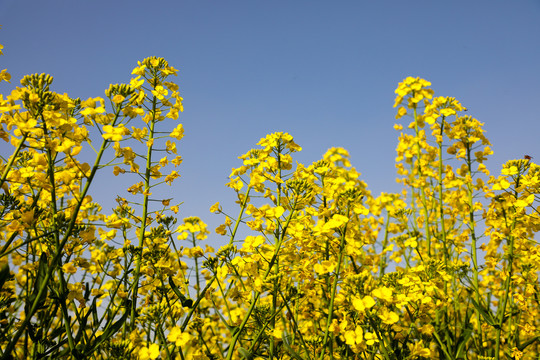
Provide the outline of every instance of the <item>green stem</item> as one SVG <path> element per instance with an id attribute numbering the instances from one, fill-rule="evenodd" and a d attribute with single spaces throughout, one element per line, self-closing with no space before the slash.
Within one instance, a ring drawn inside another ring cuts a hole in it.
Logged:
<path id="1" fill-rule="evenodd" d="M 425 234 L 427 242 L 428 257 L 431 257 L 431 235 L 429 225 L 429 214 L 427 206 L 427 201 L 425 191 L 425 187 L 423 184 L 420 188 L 422 197 L 421 200 L 423 208 L 424 216 L 424 226 Z M 414 111 L 414 122 L 416 138 L 417 156 L 417 161 L 418 165 L 417 167 L 419 179 L 421 182 L 423 176 L 421 160 L 421 154 L 419 132 L 418 124 L 417 117 L 418 119 L 417 110 L 415 106 Z"/>
<path id="2" fill-rule="evenodd" d="M 347 224 L 345 224 L 342 232 L 340 241 L 338 261 L 336 270 L 334 276 L 329 307 L 328 315 L 325 332 L 323 339 L 322 346 L 322 351 L 319 358 L 321 360 L 324 358 L 326 347 L 327 349 L 326 343 L 327 345 L 329 334 L 329 328 L 331 324 L 333 316 L 334 304 L 336 294 L 337 290 L 337 286 L 342 265 L 344 252 L 345 240 L 347 229 Z M 347 210 L 347 217 L 349 217 L 349 210 Z"/>
<path id="3" fill-rule="evenodd" d="M 473 283 L 475 294 L 475 299 L 478 305 L 480 304 L 479 277 L 477 247 L 477 240 L 475 230 L 475 223 L 473 195 L 472 174 L 472 164 L 470 144 L 466 143 L 467 157 L 467 162 L 468 172 L 471 177 L 471 181 L 467 183 L 468 200 L 469 210 L 469 225 L 471 233 L 471 245 L 473 268 Z M 481 324 L 482 318 L 479 309 L 475 307 L 475 315 L 478 328 L 479 343 L 481 346 L 483 339 L 483 334 Z M 483 349 L 483 346 L 478 347 Z"/>
<path id="4" fill-rule="evenodd" d="M 370 313 L 367 317 L 371 325 L 372 326 L 379 341 L 379 344 L 381 344 L 382 348 L 383 355 L 386 360 L 390 360 L 390 357 L 387 349 L 386 346 L 385 338 L 380 334 L 380 331 L 376 323 L 372 318 Z"/>
<path id="5" fill-rule="evenodd" d="M 199 269 L 198 260 L 198 256 L 196 256 L 194 257 L 195 267 L 196 283 L 197 289 L 196 287 L 197 293 L 197 297 L 201 296 L 200 295 L 201 286 L 200 282 Z M 196 234 L 192 233 L 192 243 L 194 248 L 196 246 L 196 242 L 195 235 Z"/>
<path id="6" fill-rule="evenodd" d="M 0 188 L 3 186 L 5 181 L 6 181 L 8 174 L 12 167 L 15 160 L 23 147 L 27 137 L 28 137 L 28 133 L 24 133 L 23 136 L 18 144 L 16 149 L 12 156 L 10 158 L 8 163 L 4 169 L 4 171 L 0 180 Z"/>
<path id="7" fill-rule="evenodd" d="M 247 312 L 242 322 L 238 328 L 236 328 L 236 332 L 233 337 L 227 356 L 227 360 L 233 359 L 232 358 L 236 344 L 252 313 L 255 307 L 260 296 L 261 292 L 255 291 L 250 307 Z M 262 277 L 261 281 L 265 281 L 268 276 L 272 272 L 274 264 L 277 260 L 282 243 L 283 243 L 287 228 L 295 212 L 296 211 L 292 210 L 291 211 L 282 230 L 281 236 L 278 241 L 273 255 L 269 263 L 268 268 Z M 292 209 L 296 208 L 296 204 L 293 204 Z"/>
<path id="8" fill-rule="evenodd" d="M 205 288 L 202 290 L 200 295 L 194 303 L 190 311 L 186 317 L 181 327 L 181 330 L 184 331 L 186 327 L 187 327 L 192 316 L 197 307 L 200 302 L 204 297 L 207 291 L 211 286 L 218 276 L 214 275 L 208 282 Z M 236 223 L 231 235 L 229 242 L 227 246 L 229 246 L 233 244 L 238 227 L 240 223 L 246 207 L 248 200 L 251 187 L 252 186 L 248 186 L 239 213 Z M 221 267 L 225 261 L 223 258 L 220 262 L 219 267 Z"/>
<path id="9" fill-rule="evenodd" d="M 144 192 L 143 209 L 141 221 L 141 225 L 139 229 L 139 242 L 138 249 L 136 253 L 136 267 L 134 273 L 134 278 L 132 286 L 133 291 L 132 296 L 132 302 L 130 318 L 130 331 L 135 330 L 135 323 L 137 304 L 137 300 L 143 251 L 144 245 L 145 233 L 147 225 L 147 218 L 149 210 L 148 208 L 151 176 L 153 145 L 156 121 L 157 99 L 154 95 L 152 102 L 152 118 L 150 121 L 150 129 L 147 148 L 146 163 L 144 179 Z"/>
<path id="10" fill-rule="evenodd" d="M 277 258 L 274 267 L 274 277 L 272 293 L 272 313 L 273 315 L 270 321 L 271 330 L 275 329 L 275 319 L 277 308 L 278 293 L 280 285 L 279 284 L 279 258 Z M 279 180 L 281 180 L 282 173 L 281 156 L 281 140 L 277 148 L 277 165 Z M 274 337 L 270 337 L 270 349 L 269 354 L 272 359 L 274 356 L 276 343 L 274 341 Z M 281 223 L 278 217 L 276 220 L 276 227 L 275 238 L 278 239 L 280 238 L 281 227 Z M 277 206 L 281 206 L 281 183 L 277 182 Z M 275 253 L 279 252 L 279 248 L 276 248 Z M 278 241 L 276 241 L 276 247 L 278 246 Z"/>
<path id="11" fill-rule="evenodd" d="M 21 323 L 18 331 L 13 336 L 11 340 L 7 345 L 0 360 L 5 360 L 9 359 L 14 348 L 20 337 L 25 331 L 33 316 L 37 310 L 38 304 L 46 289 L 56 265 L 60 260 L 62 256 L 62 250 L 69 239 L 76 224 L 78 214 L 82 205 L 84 199 L 89 190 L 90 186 L 97 171 L 100 167 L 101 159 L 110 140 L 104 140 L 99 151 L 89 176 L 79 199 L 73 212 L 73 215 L 68 226 L 64 237 L 58 247 L 58 250 L 52 260 L 51 265 L 48 269 L 43 282 L 37 293 L 36 298 L 26 316 L 25 320 Z M 117 113 L 116 116 L 114 123 L 119 115 Z"/>
<path id="12" fill-rule="evenodd" d="M 449 253 L 447 245 L 446 236 L 445 222 L 444 213 L 443 190 L 443 168 L 442 139 L 444 128 L 445 120 L 443 115 L 441 123 L 440 130 L 440 134 L 441 140 L 438 145 L 438 186 L 440 223 L 441 225 L 441 232 L 444 251 L 444 260 L 445 268 L 447 268 L 449 259 Z M 447 290 L 447 284 L 445 281 L 444 286 L 445 294 Z"/>
<path id="13" fill-rule="evenodd" d="M 46 149 L 48 168 L 48 177 L 51 189 L 50 192 L 51 197 L 52 217 L 53 224 L 52 225 L 53 231 L 52 231 L 56 247 L 56 252 L 60 254 L 64 246 L 60 247 L 60 240 L 59 227 L 57 221 L 57 216 L 58 212 L 56 190 L 55 170 L 54 165 L 56 161 L 57 154 L 53 152 L 50 147 Z M 64 318 L 64 326 L 66 330 L 66 334 L 68 339 L 68 344 L 72 353 L 75 349 L 75 346 L 70 321 L 65 301 L 66 301 L 64 294 L 67 293 L 65 280 L 62 269 L 57 269 L 57 273 L 59 278 L 60 290 L 61 297 L 60 298 L 62 314 Z M 47 140 L 50 136 L 45 119 L 41 116 L 43 127 L 44 136 Z M 57 267 L 54 262 L 51 266 L 53 270 Z"/>
<path id="14" fill-rule="evenodd" d="M 510 235 L 508 242 L 509 249 L 508 258 L 508 272 L 507 276 L 505 280 L 503 301 L 502 303 L 502 308 L 499 301 L 499 307 L 497 311 L 497 320 L 496 337 L 496 341 L 495 360 L 499 360 L 501 334 L 502 328 L 504 322 L 504 318 L 509 297 L 511 278 L 513 273 L 512 269 L 513 265 L 513 261 L 514 239 L 515 239 L 513 235 Z M 515 219 L 512 223 L 510 234 L 511 234 L 515 227 Z M 506 221 L 506 215 L 504 211 L 504 215 Z M 516 189 L 518 186 L 516 184 Z"/>
<path id="15" fill-rule="evenodd" d="M 385 223 L 385 229 L 384 236 L 382 244 L 382 252 L 387 247 L 388 241 L 388 237 L 389 233 L 388 231 L 390 216 L 391 215 L 387 213 L 387 217 Z M 386 255 L 382 254 L 379 263 L 379 277 L 381 280 L 385 273 L 386 265 L 387 267 Z"/>

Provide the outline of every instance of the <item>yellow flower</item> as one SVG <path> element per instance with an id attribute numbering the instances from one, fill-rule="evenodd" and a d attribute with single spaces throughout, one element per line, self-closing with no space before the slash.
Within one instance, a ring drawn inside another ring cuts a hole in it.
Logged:
<path id="1" fill-rule="evenodd" d="M 138 193 L 142 193 L 143 191 L 144 183 L 142 182 L 138 182 L 140 183 L 137 183 L 128 188 L 127 191 L 135 195 Z"/>
<path id="2" fill-rule="evenodd" d="M 168 206 L 170 205 L 170 201 L 173 199 L 165 199 L 161 201 L 163 206 Z"/>
<path id="3" fill-rule="evenodd" d="M 180 140 L 182 139 L 184 135 L 184 131 L 183 126 L 184 125 L 180 124 L 171 132 L 170 136 L 175 139 Z"/>
<path id="4" fill-rule="evenodd" d="M 176 156 L 172 161 L 171 159 L 171 163 L 176 167 L 179 166 L 182 162 L 183 160 L 181 156 Z"/>
<path id="5" fill-rule="evenodd" d="M 24 212 L 21 216 L 21 220 L 26 223 L 29 224 L 31 224 L 34 220 L 34 211 L 32 208 L 32 210 Z"/>
<path id="6" fill-rule="evenodd" d="M 393 298 L 393 290 L 385 286 L 383 286 L 373 290 L 371 294 L 377 298 L 383 300 L 387 302 L 391 302 Z"/>
<path id="7" fill-rule="evenodd" d="M 114 166 L 113 173 L 116 176 L 120 173 L 124 174 L 125 172 L 125 170 L 117 166 Z"/>
<path id="8" fill-rule="evenodd" d="M 115 104 L 118 104 L 124 101 L 125 99 L 125 97 L 119 94 L 118 94 L 114 96 L 112 100 Z"/>
<path id="9" fill-rule="evenodd" d="M 151 91 L 154 96 L 161 100 L 163 100 L 165 96 L 169 95 L 168 94 L 168 90 L 163 87 L 164 86 L 159 85 L 154 88 L 156 89 Z"/>
<path id="10" fill-rule="evenodd" d="M 282 216 L 285 210 L 282 206 L 278 206 L 274 208 L 270 208 L 265 211 L 265 215 L 263 215 L 267 218 L 278 218 Z"/>
<path id="11" fill-rule="evenodd" d="M 325 260 L 321 262 L 323 263 L 316 263 L 313 268 L 316 273 L 320 275 L 330 273 L 334 270 L 337 265 L 335 261 Z"/>
<path id="12" fill-rule="evenodd" d="M 504 190 L 510 187 L 511 184 L 504 178 L 500 178 L 498 182 L 493 185 L 492 189 L 495 190 Z"/>
<path id="13" fill-rule="evenodd" d="M 160 354 L 159 345 L 157 344 L 152 344 L 148 347 L 142 347 L 139 351 L 139 359 L 142 360 L 146 360 L 150 359 L 153 360 L 158 358 Z"/>
<path id="14" fill-rule="evenodd" d="M 376 334 L 375 333 L 367 332 L 364 334 L 365 342 L 366 340 L 366 345 L 370 346 L 373 345 L 378 342 L 378 339 Z"/>
<path id="15" fill-rule="evenodd" d="M 126 128 L 123 124 L 119 124 L 116 128 L 110 125 L 107 125 L 103 126 L 103 131 L 106 133 L 102 134 L 102 136 L 105 140 L 109 140 L 117 142 L 118 141 L 122 140 L 122 136 L 125 135 L 129 135 L 130 133 L 129 129 Z"/>
<path id="16" fill-rule="evenodd" d="M 424 99 L 431 99 L 433 95 L 433 90 L 428 88 L 432 84 L 424 79 L 419 78 L 407 77 L 403 82 L 399 83 L 398 88 L 394 91 L 398 96 L 396 97 L 394 107 L 396 107 L 402 103 L 403 99 L 407 96 L 409 96 L 408 108 L 415 108 L 420 101 Z"/>
<path id="17" fill-rule="evenodd" d="M 161 167 L 165 167 L 168 163 L 168 159 L 165 155 L 165 157 L 161 158 L 159 162 L 159 164 Z"/>
<path id="18" fill-rule="evenodd" d="M 8 72 L 7 74 L 7 69 L 4 69 L 0 71 L 0 83 L 1 81 L 5 81 L 9 83 L 10 83 L 11 76 Z"/>
<path id="19" fill-rule="evenodd" d="M 130 87 L 134 88 L 132 89 L 137 89 L 144 83 L 144 79 L 143 78 L 142 80 L 140 75 L 136 77 L 131 79 L 130 82 Z M 135 70 L 131 73 L 134 74 Z M 143 70 L 143 75 L 144 73 L 144 68 Z M 137 71 L 140 72 L 140 70 Z M 137 67 L 136 69 L 138 69 Z"/>
<path id="20" fill-rule="evenodd" d="M 353 330 L 346 331 L 344 335 L 346 344 L 351 345 L 360 344 L 362 343 L 364 339 L 363 334 L 363 329 L 359 326 L 358 326 Z"/>
<path id="21" fill-rule="evenodd" d="M 179 347 L 183 347 L 187 345 L 189 341 L 193 339 L 192 335 L 186 332 L 182 332 L 182 330 L 178 327 L 174 327 L 169 333 L 167 337 L 168 340 L 175 343 L 175 345 Z"/>
<path id="22" fill-rule="evenodd" d="M 513 347 L 512 350 L 511 356 L 516 360 L 520 360 L 523 356 L 525 354 L 516 347 Z"/>
<path id="23" fill-rule="evenodd" d="M 243 250 L 250 252 L 254 251 L 254 250 L 265 242 L 265 238 L 261 235 L 257 235 L 259 236 L 247 236 L 243 244 Z"/>
<path id="24" fill-rule="evenodd" d="M 215 230 L 216 233 L 222 235 L 226 235 L 227 231 L 227 228 L 225 224 L 220 224 Z"/>
<path id="25" fill-rule="evenodd" d="M 429 348 L 425 348 L 423 345 L 423 340 L 421 340 L 417 343 L 408 345 L 410 352 L 409 357 L 413 358 L 416 356 L 422 357 L 429 358 L 432 356 L 431 350 Z"/>
<path id="26" fill-rule="evenodd" d="M 143 65 L 139 60 L 138 63 L 139 66 L 133 69 L 132 74 L 136 75 L 140 75 L 140 76 L 145 74 L 146 66 L 147 65 Z M 139 77 L 135 78 L 138 79 L 138 78 Z"/>
<path id="27" fill-rule="evenodd" d="M 399 321 L 399 317 L 396 313 L 392 311 L 388 311 L 388 309 L 384 308 L 383 311 L 378 313 L 378 317 L 382 320 L 382 322 L 386 324 L 391 325 Z"/>
<path id="28" fill-rule="evenodd" d="M 177 154 L 177 152 L 176 143 L 168 140 L 166 142 L 166 149 L 167 153 L 171 152 L 175 154 Z"/>
<path id="29" fill-rule="evenodd" d="M 398 110 L 398 112 L 396 116 L 396 119 L 398 119 L 402 117 L 407 114 L 407 109 L 405 107 L 401 106 Z"/>
<path id="30" fill-rule="evenodd" d="M 64 264 L 62 267 L 63 272 L 65 273 L 74 274 L 77 272 L 77 268 L 74 266 L 72 262 L 71 262 Z"/>
<path id="31" fill-rule="evenodd" d="M 169 185 L 171 185 L 174 180 L 179 177 L 180 177 L 180 173 L 179 175 L 178 172 L 173 170 L 170 174 L 165 177 L 164 181 Z"/>
<path id="32" fill-rule="evenodd" d="M 375 304 L 375 300 L 370 296 L 366 296 L 362 299 L 358 298 L 354 298 L 352 302 L 354 308 L 361 313 L 364 313 L 366 309 L 368 309 L 374 306 Z"/>
<path id="33" fill-rule="evenodd" d="M 217 213 L 221 212 L 220 205 L 219 201 L 218 203 L 217 201 L 215 204 L 211 206 L 209 211 L 212 213 Z"/>

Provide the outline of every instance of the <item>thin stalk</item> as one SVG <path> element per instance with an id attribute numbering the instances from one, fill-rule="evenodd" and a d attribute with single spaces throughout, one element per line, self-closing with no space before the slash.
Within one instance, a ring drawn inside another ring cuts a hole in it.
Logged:
<path id="1" fill-rule="evenodd" d="M 272 313 L 273 315 L 270 321 L 271 329 L 275 329 L 275 317 L 277 309 L 277 305 L 279 286 L 279 259 L 276 260 L 274 267 L 274 273 L 275 277 L 273 282 L 272 297 Z M 277 166 L 279 179 L 281 180 L 282 173 L 281 166 L 281 140 L 277 148 Z M 276 343 L 274 341 L 274 337 L 270 337 L 270 348 L 269 352 L 270 358 L 274 357 Z M 276 229 L 275 238 L 278 239 L 280 238 L 281 227 L 281 223 L 278 217 L 276 220 Z M 277 206 L 281 206 L 281 184 L 279 181 L 277 184 Z M 276 248 L 275 253 L 280 250 Z M 276 247 L 278 244 L 276 241 Z"/>
<path id="2" fill-rule="evenodd" d="M 108 146 L 109 140 L 103 140 L 101 146 L 87 181 L 73 212 L 73 215 L 68 226 L 65 234 L 58 248 L 59 249 L 51 261 L 51 265 L 48 269 L 43 282 L 37 293 L 36 298 L 29 310 L 24 320 L 20 325 L 19 329 L 13 336 L 11 340 L 7 345 L 0 360 L 5 360 L 9 359 L 14 348 L 21 335 L 24 333 L 37 309 L 39 302 L 39 300 L 44 294 L 56 265 L 62 256 L 62 250 L 66 244 L 74 229 L 78 214 L 82 205 L 83 200 L 88 192 L 94 177 L 100 167 L 101 159 L 107 146 Z M 113 125 L 118 118 L 118 114 L 114 114 L 116 115 Z"/>
<path id="3" fill-rule="evenodd" d="M 197 307 L 200 302 L 204 297 L 208 289 L 210 288 L 217 277 L 217 275 L 213 275 L 213 276 L 208 282 L 204 289 L 201 292 L 200 296 L 197 298 L 181 326 L 181 330 L 184 331 L 186 327 L 187 327 L 192 316 Z M 229 246 L 233 244 L 238 227 L 241 221 L 240 220 L 243 216 L 248 200 L 251 187 L 252 186 L 248 186 L 239 213 L 236 223 L 231 235 L 229 242 L 227 246 Z M 219 267 L 221 267 L 225 261 L 223 258 L 220 262 Z"/>
<path id="4" fill-rule="evenodd" d="M 329 329 L 332 319 L 333 315 L 334 303 L 337 290 L 337 286 L 342 265 L 344 252 L 345 238 L 347 230 L 347 224 L 345 224 L 341 237 L 340 242 L 338 261 L 337 267 L 335 273 L 332 288 L 330 301 L 328 315 L 324 337 L 323 336 L 322 349 L 319 359 L 322 360 L 324 357 L 329 334 Z M 349 217 L 349 210 L 347 210 L 347 217 Z"/>
<path id="5" fill-rule="evenodd" d="M 381 336 L 380 332 L 379 330 L 378 332 L 378 327 L 376 323 L 372 318 L 370 314 L 368 317 L 367 317 L 372 327 L 377 330 L 375 330 L 375 333 L 379 341 L 379 343 L 382 347 L 383 348 L 379 347 L 379 349 L 381 349 L 383 353 L 384 359 L 389 360 L 390 360 L 390 356 L 386 347 L 386 345 L 385 338 Z"/>
<path id="6" fill-rule="evenodd" d="M 134 277 L 132 287 L 133 291 L 132 296 L 132 302 L 130 318 L 130 331 L 135 330 L 135 322 L 137 305 L 137 301 L 143 250 L 144 246 L 145 232 L 147 225 L 147 218 L 149 210 L 148 207 L 151 176 L 153 145 L 156 120 L 157 100 L 156 96 L 153 96 L 152 103 L 152 118 L 150 121 L 150 128 L 147 149 L 145 174 L 144 177 L 144 190 L 143 211 L 141 221 L 141 226 L 139 230 L 139 241 L 138 250 L 136 254 Z"/>
<path id="7" fill-rule="evenodd" d="M 502 305 L 500 308 L 500 302 L 497 314 L 497 323 L 498 325 L 496 331 L 496 341 L 495 360 L 499 360 L 500 356 L 500 346 L 502 326 L 504 322 L 504 318 L 508 301 L 510 289 L 511 278 L 513 273 L 512 269 L 513 265 L 513 260 L 514 240 L 515 240 L 514 236 L 510 235 L 508 241 L 509 250 L 508 257 L 508 272 L 507 276 L 505 280 L 504 289 L 504 295 Z M 512 224 L 510 234 L 511 234 L 515 227 L 515 219 Z M 506 214 L 507 213 L 503 212 L 505 217 L 506 221 Z M 516 188 L 519 186 L 516 184 Z M 519 180 L 516 182 L 519 183 Z"/>
<path id="8" fill-rule="evenodd" d="M 294 331 L 293 334 L 297 332 L 299 337 L 302 345 L 306 354 L 307 355 L 309 359 L 309 352 L 308 348 L 300 331 L 299 330 L 298 324 L 294 316 L 291 316 L 291 319 L 294 327 Z M 279 290 L 279 292 L 287 309 L 291 315 L 293 314 L 293 312 L 283 294 L 281 290 Z M 297 303 L 297 308 L 298 306 L 298 301 Z"/>
<path id="9" fill-rule="evenodd" d="M 383 252 L 388 243 L 388 236 L 389 234 L 388 229 L 390 217 L 390 213 L 389 215 L 387 211 L 387 217 L 385 223 L 385 229 L 384 236 L 382 244 L 382 250 Z M 382 253 L 381 256 L 379 263 L 379 278 L 381 278 L 384 276 L 387 265 L 386 260 L 386 256 Z"/>
<path id="10" fill-rule="evenodd" d="M 260 296 L 261 292 L 255 291 L 250 307 L 247 312 L 241 324 L 236 330 L 236 332 L 233 336 L 232 342 L 229 347 L 229 351 L 227 355 L 227 360 L 233 359 L 232 358 L 236 344 L 252 313 L 255 307 Z M 286 230 L 295 212 L 291 210 L 285 224 L 274 253 L 269 263 L 268 268 L 262 277 L 263 282 L 272 271 L 279 254 L 279 251 L 284 240 L 284 235 L 286 234 Z M 292 210 L 296 207 L 296 203 L 292 206 Z"/>
<path id="11" fill-rule="evenodd" d="M 56 247 L 56 252 L 61 253 L 63 246 L 60 248 L 60 237 L 56 214 L 58 213 L 56 191 L 55 171 L 54 164 L 56 160 L 56 156 L 49 147 L 46 152 L 47 157 L 49 182 L 51 187 L 50 193 L 51 197 L 52 217 L 53 224 L 52 225 L 53 231 L 52 231 Z M 72 353 L 75 349 L 75 345 L 66 304 L 66 299 L 63 295 L 60 299 L 63 319 L 69 346 Z M 57 273 L 60 279 L 60 294 L 66 294 L 66 287 L 65 280 L 63 276 L 63 272 L 61 269 L 57 269 Z M 45 119 L 41 115 L 41 120 L 43 125 L 44 137 L 49 139 L 49 133 Z M 54 270 L 56 264 L 52 263 L 50 267 Z"/>
<path id="12" fill-rule="evenodd" d="M 27 137 L 28 137 L 28 133 L 24 133 L 23 136 L 18 144 L 16 149 L 12 156 L 10 158 L 8 163 L 4 169 L 4 171 L 0 180 L 0 188 L 3 186 L 12 167 L 15 160 L 23 147 Z"/>
<path id="13" fill-rule="evenodd" d="M 446 236 L 446 228 L 444 211 L 443 188 L 443 145 L 442 141 L 444 133 L 445 117 L 443 116 L 441 121 L 439 138 L 438 142 L 438 195 L 439 219 L 440 223 L 443 248 L 444 263 L 445 269 L 448 269 L 449 257 L 449 251 Z M 443 308 L 444 321 L 449 322 L 448 309 L 446 303 Z M 445 344 L 452 344 L 453 340 L 449 336 L 448 332 L 445 332 L 446 339 L 445 340 Z M 448 284 L 445 280 L 444 285 L 444 292 L 445 296 L 448 296 Z M 458 312 L 457 308 L 458 306 L 456 297 L 454 300 L 454 313 L 457 314 Z M 452 278 L 452 289 L 455 290 L 455 283 L 456 279 L 454 275 Z M 443 347 L 443 351 L 447 352 Z M 453 339 L 457 338 L 455 335 Z M 456 330 L 457 326 L 455 326 Z"/>
<path id="14" fill-rule="evenodd" d="M 471 233 L 471 245 L 473 268 L 473 283 L 475 294 L 475 299 L 478 305 L 480 303 L 479 276 L 478 266 L 477 241 L 475 230 L 475 219 L 473 205 L 474 207 L 473 198 L 472 173 L 472 168 L 471 149 L 468 143 L 466 148 L 467 152 L 467 162 L 468 172 L 471 177 L 471 182 L 467 182 L 468 201 L 469 209 L 469 226 Z M 475 306 L 475 313 L 478 329 L 479 343 L 482 344 L 483 340 L 483 334 L 481 324 L 482 318 L 479 309 Z"/>
<path id="15" fill-rule="evenodd" d="M 198 256 L 196 256 L 194 257 L 195 267 L 196 280 L 197 288 L 197 297 L 201 296 L 200 295 L 201 286 L 200 281 L 199 271 Z M 195 235 L 196 234 L 192 233 L 192 241 L 193 247 L 196 247 L 196 242 Z"/>
<path id="16" fill-rule="evenodd" d="M 445 269 L 448 265 L 449 257 L 449 252 L 447 247 L 446 234 L 444 214 L 443 189 L 443 162 L 442 139 L 444 128 L 445 120 L 443 116 L 441 123 L 440 130 L 440 134 L 441 140 L 438 145 L 438 186 L 440 223 L 441 225 L 441 232 L 444 251 L 444 259 Z M 447 284 L 448 283 L 444 282 L 444 289 L 446 294 L 447 288 Z"/>
<path id="17" fill-rule="evenodd" d="M 431 235 L 429 225 L 429 214 L 427 206 L 427 202 L 424 185 L 420 187 L 421 193 L 421 200 L 423 208 L 425 237 L 426 236 L 428 252 L 428 256 L 431 257 Z M 416 107 L 414 107 L 414 122 L 416 138 L 417 155 L 417 159 L 418 165 L 417 167 L 419 179 L 421 180 L 423 175 L 421 163 L 421 155 L 420 144 L 418 123 L 417 118 L 418 116 Z"/>

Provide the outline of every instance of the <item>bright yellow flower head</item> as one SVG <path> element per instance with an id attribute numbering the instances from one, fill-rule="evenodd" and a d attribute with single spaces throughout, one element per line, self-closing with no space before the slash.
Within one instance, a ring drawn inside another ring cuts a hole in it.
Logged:
<path id="1" fill-rule="evenodd" d="M 397 95 L 394 105 L 394 108 L 401 104 L 404 98 L 408 97 L 409 102 L 408 103 L 408 108 L 416 108 L 417 104 L 421 101 L 425 99 L 431 99 L 434 93 L 432 89 L 428 89 L 431 83 L 423 79 L 419 78 L 407 77 L 403 82 L 399 83 L 398 88 L 394 91 Z"/>

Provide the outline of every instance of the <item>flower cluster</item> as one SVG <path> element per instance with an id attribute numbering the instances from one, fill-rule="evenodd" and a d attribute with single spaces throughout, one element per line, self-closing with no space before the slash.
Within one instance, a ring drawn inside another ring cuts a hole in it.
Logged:
<path id="1" fill-rule="evenodd" d="M 218 202 L 209 209 L 224 218 L 213 234 L 200 217 L 185 217 L 179 221 L 180 204 L 160 195 L 160 185 L 170 185 L 180 177 L 177 142 L 184 136 L 184 126 L 176 122 L 183 107 L 178 85 L 169 80 L 178 71 L 161 58 L 151 57 L 139 62 L 129 83 L 110 85 L 103 98 L 76 99 L 51 91 L 52 76 L 44 74 L 29 75 L 7 96 L 0 95 L 0 137 L 12 146 L 12 154 L 0 162 L 0 359 L 74 358 L 117 359 L 434 359 L 537 359 L 540 353 L 539 300 L 540 247 L 534 236 L 539 230 L 540 168 L 529 156 L 506 163 L 498 177 L 491 176 L 484 163 L 492 152 L 481 122 L 465 113 L 466 109 L 455 97 L 435 97 L 430 82 L 409 76 L 396 88 L 397 119 L 409 118 L 409 124 L 393 126 L 400 132 L 395 165 L 403 192 L 372 194 L 344 148 L 331 148 L 317 161 L 305 165 L 294 161 L 295 153 L 302 150 L 289 133 L 279 132 L 267 135 L 253 149 L 239 157 L 242 165 L 232 170 L 227 186 L 236 193 L 238 211 L 235 215 Z M 117 206 L 108 215 L 93 198 L 95 177 L 108 169 L 127 182 L 125 192 L 116 196 Z M 226 242 L 216 251 L 204 241 L 217 235 Z M 11 81 L 10 75 L 2 69 L 0 81 Z M 94 153 L 94 162 L 84 162 Z"/>

